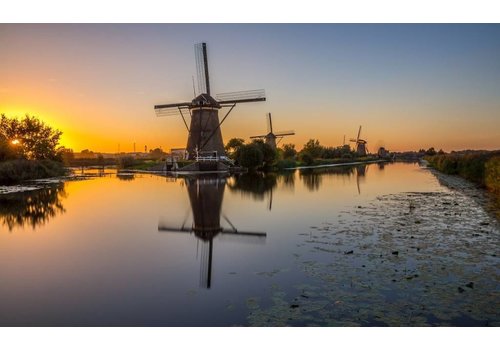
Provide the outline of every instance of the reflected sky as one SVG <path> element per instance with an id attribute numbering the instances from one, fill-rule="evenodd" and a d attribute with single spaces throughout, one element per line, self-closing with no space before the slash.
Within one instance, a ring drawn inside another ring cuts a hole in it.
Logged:
<path id="1" fill-rule="evenodd" d="M 0 293 L 0 325 L 174 325 L 178 326 L 209 325 L 213 326 L 247 324 L 248 300 L 261 297 L 276 285 L 287 289 L 310 278 L 295 266 L 292 252 L 302 241 L 300 234 L 310 232 L 310 226 L 334 220 L 340 212 L 348 212 L 380 195 L 409 191 L 445 191 L 432 175 L 414 164 L 395 163 L 381 167 L 373 163 L 362 170 L 355 168 L 316 170 L 311 173 L 299 171 L 276 175 L 243 175 L 221 179 L 179 179 L 150 175 L 136 175 L 133 181 L 123 181 L 115 176 L 105 176 L 82 181 L 67 182 L 64 187 L 65 196 L 56 201 L 65 211 L 58 211 L 41 225 L 0 226 Z M 236 232 L 268 233 L 265 239 L 232 234 Z M 207 241 L 212 260 L 208 269 Z M 199 198 L 208 193 L 207 202 Z M 164 226 L 175 230 L 159 231 Z"/>

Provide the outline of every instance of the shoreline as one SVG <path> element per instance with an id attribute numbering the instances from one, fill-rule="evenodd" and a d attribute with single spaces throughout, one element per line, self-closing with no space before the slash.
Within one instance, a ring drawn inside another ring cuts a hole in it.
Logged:
<path id="1" fill-rule="evenodd" d="M 498 197 L 494 194 L 476 184 L 457 175 L 452 175 L 443 173 L 436 169 L 428 166 L 424 163 L 423 169 L 429 171 L 438 181 L 441 185 L 452 191 L 455 191 L 463 194 L 468 197 L 479 205 L 491 216 L 496 220 L 497 224 L 499 224 L 500 218 L 500 197 Z"/>
<path id="2" fill-rule="evenodd" d="M 341 163 L 323 164 L 319 165 L 303 166 L 287 168 L 284 168 L 284 170 L 309 169 L 322 168 L 329 167 L 346 166 L 364 164 L 374 163 L 389 162 L 388 160 L 369 160 L 365 161 L 353 162 L 345 163 Z"/>

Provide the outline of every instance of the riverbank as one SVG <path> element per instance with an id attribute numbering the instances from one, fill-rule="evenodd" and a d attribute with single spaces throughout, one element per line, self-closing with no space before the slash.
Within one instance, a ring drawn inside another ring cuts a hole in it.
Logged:
<path id="1" fill-rule="evenodd" d="M 438 170 L 443 173 L 450 175 L 457 175 L 478 185 L 484 187 L 490 191 L 500 195 L 500 151 L 465 151 L 463 152 L 453 152 L 449 154 L 441 154 L 425 157 L 430 166 Z"/>
<path id="2" fill-rule="evenodd" d="M 467 180 L 458 175 L 452 175 L 444 173 L 431 167 L 425 168 L 436 177 L 440 184 L 451 190 L 456 191 L 468 197 L 486 210 L 485 211 L 493 216 L 498 220 L 500 219 L 500 195 L 494 192 L 488 191 L 483 187 L 482 187 L 477 184 Z"/>
<path id="3" fill-rule="evenodd" d="M 442 326 L 500 326 L 500 315 L 497 308 L 500 279 L 498 272 L 500 235 L 499 221 L 484 209 L 490 194 L 477 186 L 457 176 L 447 175 L 430 168 L 420 168 L 418 172 L 429 172 L 438 179 L 441 187 L 427 191 L 408 189 L 406 191 L 380 195 L 361 205 L 357 204 L 315 223 L 306 230 L 297 234 L 302 240 L 292 252 L 297 266 L 308 277 L 307 281 L 287 290 L 276 288 L 272 290 L 268 302 L 260 304 L 249 304 L 249 324 L 253 326 Z"/>

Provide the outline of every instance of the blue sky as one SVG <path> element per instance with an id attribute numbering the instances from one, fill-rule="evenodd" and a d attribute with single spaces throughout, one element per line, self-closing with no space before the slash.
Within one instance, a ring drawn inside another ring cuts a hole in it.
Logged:
<path id="1" fill-rule="evenodd" d="M 380 145 L 399 150 L 433 146 L 439 149 L 500 148 L 500 25 L 443 25 L 271 24 L 190 24 L 98 25 L 64 24 L 14 25 L 2 24 L 0 28 L 0 46 L 4 48 L 0 68 L 0 111 L 20 114 L 27 112 L 40 115 L 64 130 L 66 142 L 77 150 L 82 147 L 113 151 L 118 143 L 130 145 L 134 142 L 167 148 L 183 146 L 186 137 L 181 118 L 156 119 L 151 106 L 158 103 L 190 100 L 193 94 L 191 76 L 195 74 L 193 45 L 204 40 L 208 43 L 212 92 L 222 92 L 266 88 L 268 102 L 238 106 L 223 127 L 223 138 L 251 136 L 265 130 L 265 112 L 272 112 L 277 129 L 294 129 L 298 134 L 289 140 L 299 147 L 310 138 L 317 138 L 326 145 L 338 145 L 344 135 L 354 136 L 359 125 L 363 124 L 363 135 L 373 148 Z"/>

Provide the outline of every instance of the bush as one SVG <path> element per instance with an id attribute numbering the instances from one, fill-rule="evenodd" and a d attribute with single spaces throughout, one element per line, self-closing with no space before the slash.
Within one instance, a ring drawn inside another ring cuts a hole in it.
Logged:
<path id="1" fill-rule="evenodd" d="M 264 158 L 264 156 L 259 146 L 254 143 L 249 144 L 240 147 L 239 154 L 238 162 L 241 166 L 246 167 L 250 169 L 254 169 L 262 165 Z"/>
<path id="2" fill-rule="evenodd" d="M 297 166 L 296 161 L 292 159 L 285 159 L 277 162 L 276 165 L 277 169 L 282 170 L 286 168 L 292 168 Z"/>
<path id="3" fill-rule="evenodd" d="M 306 152 L 301 152 L 300 157 L 301 163 L 304 165 L 309 166 L 313 164 L 314 163 L 314 159 L 312 155 L 310 153 Z"/>
<path id="4" fill-rule="evenodd" d="M 66 174 L 66 170 L 62 163 L 50 160 L 30 161 L 21 159 L 19 160 L 11 160 L 0 163 L 0 184 L 13 184 L 28 180 L 29 180 L 62 176 Z"/>
<path id="5" fill-rule="evenodd" d="M 499 192 L 500 182 L 500 156 L 498 151 L 489 152 L 484 151 L 480 152 L 461 153 L 441 154 L 437 154 L 433 156 L 427 156 L 426 159 L 431 166 L 444 173 L 454 175 L 458 175 L 481 186 L 485 186 L 489 189 L 495 192 Z"/>
<path id="6" fill-rule="evenodd" d="M 485 184 L 488 189 L 500 195 L 500 156 L 495 156 L 485 163 Z"/>

